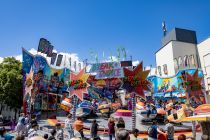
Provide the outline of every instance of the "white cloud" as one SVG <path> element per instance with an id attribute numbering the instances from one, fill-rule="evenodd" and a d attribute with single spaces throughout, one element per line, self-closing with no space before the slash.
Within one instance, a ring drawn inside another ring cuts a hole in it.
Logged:
<path id="1" fill-rule="evenodd" d="M 114 62 L 118 61 L 118 58 L 115 56 L 109 56 L 108 58 L 103 61 L 104 62 Z"/>
<path id="2" fill-rule="evenodd" d="M 79 69 L 79 63 L 81 64 L 81 68 L 83 68 L 83 63 L 80 59 L 77 53 L 66 53 L 64 52 L 58 53 L 57 50 L 53 50 L 53 52 L 60 54 L 64 55 L 63 56 L 63 58 L 60 66 L 58 66 L 60 67 L 56 66 L 56 61 L 58 60 L 56 60 L 54 65 L 51 65 L 52 67 L 60 69 L 60 68 L 64 68 L 65 67 L 69 68 L 74 71 L 75 70 L 74 68 L 74 64 L 76 61 L 76 71 L 80 70 Z M 48 55 L 38 52 L 37 51 L 37 50 L 33 48 L 32 47 L 29 51 L 31 54 L 36 55 L 40 55 L 46 58 L 46 59 L 48 63 L 49 65 L 51 61 L 51 58 L 49 57 L 46 56 Z M 13 57 L 14 57 L 18 60 L 22 62 L 22 54 L 18 55 L 14 55 Z M 4 58 L 0 57 L 0 63 L 4 60 L 2 59 Z M 70 65 L 70 58 L 71 60 L 71 68 Z"/>
<path id="3" fill-rule="evenodd" d="M 62 52 L 58 54 L 62 54 L 63 55 L 63 59 L 61 65 L 61 66 L 70 68 L 70 69 L 74 71 L 75 70 L 74 66 L 76 61 L 76 71 L 80 70 L 79 69 L 79 62 L 81 66 L 82 69 L 83 67 L 83 61 L 81 60 L 80 59 L 77 53 L 66 53 Z"/>
<path id="4" fill-rule="evenodd" d="M 37 53 L 37 50 L 33 48 L 29 50 L 30 53 L 34 55 L 38 54 Z M 21 61 L 22 63 L 22 54 L 14 56 L 16 59 L 17 60 Z"/>
<path id="5" fill-rule="evenodd" d="M 0 63 L 2 63 L 3 62 L 3 58 L 1 56 L 0 58 Z"/>
<path id="6" fill-rule="evenodd" d="M 135 61 L 133 61 L 132 64 L 134 66 L 136 66 L 141 62 L 137 60 Z"/>
<path id="7" fill-rule="evenodd" d="M 34 55 L 38 54 L 37 53 L 37 50 L 33 48 L 29 50 L 30 53 Z"/>
<path id="8" fill-rule="evenodd" d="M 18 60 L 22 62 L 22 55 L 16 55 L 18 56 L 14 56 L 16 60 Z"/>
<path id="9" fill-rule="evenodd" d="M 53 52 L 57 53 L 58 56 L 59 54 L 63 55 L 62 61 L 60 66 L 56 66 L 57 57 L 55 62 L 53 66 L 52 64 L 51 66 L 58 69 L 66 67 L 72 69 L 70 70 L 75 71 L 74 64 L 76 61 L 76 71 L 79 71 L 79 62 L 81 66 L 82 69 L 83 67 L 83 63 L 80 59 L 77 53 L 68 53 L 62 52 L 58 53 L 57 50 L 53 50 Z M 49 57 L 46 56 L 48 55 L 38 52 L 37 54 L 37 52 L 33 47 L 30 51 L 29 49 L 29 52 L 35 55 L 36 54 L 40 55 L 46 58 L 48 62 L 49 65 L 51 61 L 51 58 Z M 71 62 L 70 61 L 71 59 Z M 71 67 L 70 65 L 71 64 Z"/>

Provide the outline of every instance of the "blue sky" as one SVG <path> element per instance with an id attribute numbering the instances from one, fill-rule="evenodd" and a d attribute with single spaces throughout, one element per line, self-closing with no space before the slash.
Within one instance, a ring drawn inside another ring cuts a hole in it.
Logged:
<path id="1" fill-rule="evenodd" d="M 196 31 L 199 42 L 210 36 L 210 7 L 209 9 L 210 1 L 200 0 L 201 1 L 193 0 L 178 0 L 174 1 L 164 0 L 29 0 L 0 0 L 0 57 L 13 56 L 21 54 L 21 47 L 28 49 L 33 48 L 37 48 L 38 44 L 39 38 L 44 37 L 48 39 L 55 47 L 58 52 L 78 53 L 79 56 L 82 60 L 86 58 L 91 59 L 90 55 L 91 49 L 102 57 L 102 52 L 104 51 L 107 58 L 110 54 L 117 55 L 117 49 L 121 46 L 125 47 L 129 57 L 131 54 L 134 60 L 143 60 L 146 65 L 155 64 L 155 53 L 160 47 L 162 35 L 161 23 L 164 19 L 167 25 L 167 29 L 170 30 L 175 27 L 191 29 Z"/>

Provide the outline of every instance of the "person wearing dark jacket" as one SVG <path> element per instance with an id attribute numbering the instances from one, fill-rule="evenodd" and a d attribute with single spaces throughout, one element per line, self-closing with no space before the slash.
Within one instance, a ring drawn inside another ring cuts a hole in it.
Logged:
<path id="1" fill-rule="evenodd" d="M 121 128 L 125 128 L 125 123 L 122 117 L 120 117 L 117 123 L 117 129 Z"/>
<path id="2" fill-rule="evenodd" d="M 97 137 L 98 125 L 96 121 L 97 120 L 93 120 L 91 128 L 91 136 L 92 138 L 96 138 Z"/>
<path id="3" fill-rule="evenodd" d="M 51 136 L 47 139 L 50 140 L 57 140 L 55 138 L 56 132 L 55 128 L 54 130 L 53 128 L 50 132 Z"/>

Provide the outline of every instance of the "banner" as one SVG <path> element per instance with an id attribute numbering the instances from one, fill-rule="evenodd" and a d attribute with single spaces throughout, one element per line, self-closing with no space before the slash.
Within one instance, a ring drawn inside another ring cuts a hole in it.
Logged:
<path id="1" fill-rule="evenodd" d="M 202 79 L 203 77 L 203 73 L 200 69 L 196 74 L 196 69 L 189 69 L 185 70 L 180 70 L 175 76 L 171 77 L 163 78 L 155 76 L 150 76 L 147 78 L 152 84 L 151 90 L 154 94 L 153 95 L 154 97 L 163 98 L 170 98 L 174 97 L 182 98 L 186 98 L 187 95 L 187 93 L 190 99 L 189 99 L 193 107 L 198 105 L 193 105 L 196 104 L 200 104 L 205 103 L 202 98 L 204 97 L 204 93 L 202 91 L 202 87 L 199 87 L 202 85 L 202 81 L 198 81 L 197 79 Z M 191 76 L 189 78 L 189 76 L 186 78 L 181 78 L 183 77 L 183 73 L 186 73 Z M 191 89 L 187 90 L 186 86 L 190 88 Z M 195 74 L 195 78 L 193 77 Z"/>
<path id="2" fill-rule="evenodd" d="M 128 67 L 132 66 L 132 61 L 121 61 L 120 64 L 121 62 L 121 67 Z"/>
<path id="3" fill-rule="evenodd" d="M 47 54 L 48 57 L 52 57 L 51 56 L 53 52 L 53 48 L 54 48 L 48 40 L 43 38 L 40 38 L 39 44 L 38 47 L 38 52 L 40 52 L 46 54 Z"/>
<path id="4" fill-rule="evenodd" d="M 24 73 L 29 73 L 34 60 L 34 58 L 28 51 L 23 48 L 22 49 L 22 60 L 23 60 L 22 64 L 22 68 Z"/>
<path id="5" fill-rule="evenodd" d="M 63 55 L 59 54 L 57 59 L 56 66 L 60 66 L 62 61 Z"/>
<path id="6" fill-rule="evenodd" d="M 57 53 L 52 53 L 51 60 L 51 65 L 54 65 L 57 55 Z"/>
<path id="7" fill-rule="evenodd" d="M 100 79 L 115 78 L 120 78 L 124 77 L 124 73 L 119 62 L 109 62 L 105 63 L 97 63 L 92 65 L 90 72 L 95 72 L 97 73 L 96 78 L 96 79 Z"/>
<path id="8" fill-rule="evenodd" d="M 50 45 L 48 47 L 47 55 L 48 57 L 52 57 L 53 51 L 54 46 Z"/>

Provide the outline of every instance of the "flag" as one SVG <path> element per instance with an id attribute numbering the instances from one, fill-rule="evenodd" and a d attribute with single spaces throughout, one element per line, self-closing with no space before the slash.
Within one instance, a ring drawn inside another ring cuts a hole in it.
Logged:
<path id="1" fill-rule="evenodd" d="M 53 51 L 54 46 L 50 45 L 48 47 L 47 55 L 48 57 L 52 57 Z"/>
<path id="2" fill-rule="evenodd" d="M 69 64 L 71 69 L 71 56 L 69 59 Z"/>
<path id="3" fill-rule="evenodd" d="M 118 61 L 120 61 L 120 48 L 118 48 Z"/>
<path id="4" fill-rule="evenodd" d="M 38 52 L 44 52 L 45 48 L 45 43 L 46 45 L 47 40 L 43 38 L 40 38 L 39 44 L 38 47 Z"/>
<path id="5" fill-rule="evenodd" d="M 57 59 L 56 66 L 60 66 L 62 61 L 63 55 L 59 54 Z"/>
<path id="6" fill-rule="evenodd" d="M 33 54 L 32 56 L 28 51 L 23 48 L 22 49 L 22 55 L 23 53 L 22 58 L 23 62 L 22 63 L 22 69 L 24 72 L 25 73 L 29 73 L 33 64 L 34 60 Z"/>
<path id="7" fill-rule="evenodd" d="M 51 58 L 51 65 L 54 65 L 57 55 L 58 54 L 53 52 Z"/>
<path id="8" fill-rule="evenodd" d="M 111 57 L 110 55 L 111 61 L 113 61 L 113 57 L 111 52 Z"/>
<path id="9" fill-rule="evenodd" d="M 127 56 L 126 53 L 125 48 L 123 48 L 121 49 L 124 56 L 125 61 Z"/>
<path id="10" fill-rule="evenodd" d="M 96 63 L 98 63 L 98 54 L 95 55 Z"/>
<path id="11" fill-rule="evenodd" d="M 78 62 L 74 61 L 74 68 L 76 72 L 76 63 Z"/>
<path id="12" fill-rule="evenodd" d="M 46 56 L 50 56 L 51 55 L 53 50 L 53 46 L 51 44 L 48 40 L 44 38 L 40 38 L 40 39 L 38 47 L 38 52 L 44 53 L 48 55 Z"/>

